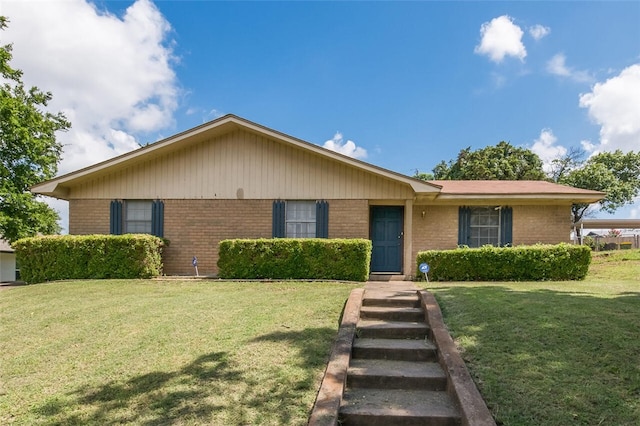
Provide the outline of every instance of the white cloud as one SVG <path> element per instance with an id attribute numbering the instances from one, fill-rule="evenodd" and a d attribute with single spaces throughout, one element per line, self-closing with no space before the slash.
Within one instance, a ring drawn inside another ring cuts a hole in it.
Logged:
<path id="1" fill-rule="evenodd" d="M 578 82 L 592 82 L 593 78 L 588 72 L 584 71 L 580 71 L 569 68 L 566 64 L 566 58 L 564 54 L 560 53 L 553 56 L 547 63 L 546 69 L 550 73 L 558 76 L 565 77 L 569 78 Z"/>
<path id="2" fill-rule="evenodd" d="M 537 41 L 548 35 L 551 31 L 551 29 L 542 25 L 538 24 L 535 25 L 529 28 L 529 33 L 533 39 Z"/>
<path id="3" fill-rule="evenodd" d="M 13 66 L 24 71 L 23 80 L 27 86 L 36 86 L 54 95 L 49 107 L 52 112 L 63 111 L 73 126 L 68 132 L 58 134 L 58 141 L 64 145 L 63 159 L 59 168 L 60 173 L 66 173 L 138 148 L 138 140 L 174 124 L 173 114 L 177 108 L 180 91 L 173 67 L 176 60 L 172 54 L 171 26 L 150 0 L 137 0 L 127 8 L 121 16 L 115 16 L 85 0 L 49 1 L 45 2 L 0 0 L 1 13 L 9 18 L 9 27 L 2 34 L 2 43 L 13 43 Z M 62 211 L 65 228 L 67 211 Z M 54 206 L 60 211 L 59 203 Z"/>
<path id="4" fill-rule="evenodd" d="M 553 133 L 551 129 L 542 129 L 538 139 L 534 140 L 531 151 L 538 155 L 543 162 L 543 168 L 546 173 L 551 172 L 551 162 L 555 159 L 562 157 L 567 153 L 567 149 L 560 145 L 556 145 L 557 138 Z"/>
<path id="5" fill-rule="evenodd" d="M 336 132 L 332 139 L 328 140 L 324 143 L 323 147 L 332 151 L 354 158 L 359 159 L 363 159 L 367 157 L 367 150 L 361 147 L 357 147 L 355 143 L 350 140 L 344 141 L 343 136 L 340 132 Z"/>
<path id="6" fill-rule="evenodd" d="M 554 75 L 565 76 L 569 76 L 571 71 L 566 67 L 565 63 L 566 59 L 563 54 L 557 54 L 551 58 L 547 63 L 547 71 Z"/>
<path id="7" fill-rule="evenodd" d="M 138 0 L 126 9 L 122 17 L 112 15 L 83 0 L 72 0 L 49 2 L 23 2 L 0 0 L 4 15 L 9 17 L 10 22 L 3 39 L 13 43 L 14 67 L 24 70 L 24 84 L 37 86 L 54 94 L 49 109 L 64 112 L 72 123 L 72 130 L 58 135 L 59 141 L 65 145 L 64 159 L 60 166 L 61 172 L 67 172 L 126 152 L 138 146 L 135 141 L 142 135 L 171 126 L 179 92 L 173 66 L 172 48 L 168 39 L 171 27 L 153 3 L 148 0 Z M 121 132 L 130 136 L 122 137 Z"/>
<path id="8" fill-rule="evenodd" d="M 480 44 L 476 46 L 474 52 L 477 54 L 486 55 L 494 62 L 499 63 L 503 60 L 505 56 L 511 56 L 519 59 L 523 61 L 527 54 L 526 49 L 522 41 L 523 31 L 519 26 L 513 23 L 513 19 L 507 15 L 503 15 L 482 24 L 480 31 L 481 35 L 481 40 Z"/>
<path id="9" fill-rule="evenodd" d="M 592 153 L 596 149 L 596 145 L 594 144 L 589 140 L 582 140 L 580 143 L 583 150 L 588 153 Z"/>
<path id="10" fill-rule="evenodd" d="M 635 151 L 640 151 L 640 91 L 640 63 L 625 68 L 617 75 L 603 82 L 595 84 L 590 92 L 579 96 L 579 106 L 587 109 L 591 119 L 600 126 L 600 143 L 595 145 L 593 151 L 603 152 L 619 149 L 624 152 Z"/>

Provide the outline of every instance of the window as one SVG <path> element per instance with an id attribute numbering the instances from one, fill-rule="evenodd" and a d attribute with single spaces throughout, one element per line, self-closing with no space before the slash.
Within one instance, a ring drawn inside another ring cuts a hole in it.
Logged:
<path id="1" fill-rule="evenodd" d="M 328 203 L 325 201 L 284 201 L 278 200 L 273 202 L 273 237 L 300 238 L 328 238 Z"/>
<path id="2" fill-rule="evenodd" d="M 481 247 L 485 245 L 499 245 L 499 221 L 500 219 L 499 210 L 491 207 L 485 207 L 481 208 L 471 208 L 470 227 L 470 234 L 469 247 Z"/>
<path id="3" fill-rule="evenodd" d="M 314 238 L 316 235 L 316 209 L 315 202 L 303 201 L 288 201 L 285 208 L 286 214 L 285 222 L 286 226 L 285 236 L 288 238 Z"/>
<path id="4" fill-rule="evenodd" d="M 459 211 L 459 239 L 458 244 L 473 247 L 481 247 L 484 245 L 504 246 L 512 244 L 512 208 L 500 206 L 498 207 L 461 207 Z"/>
<path id="5" fill-rule="evenodd" d="M 147 200 L 127 200 L 124 205 L 125 209 L 124 233 L 143 233 L 152 234 L 152 202 Z"/>
<path id="6" fill-rule="evenodd" d="M 154 235 L 159 237 L 163 237 L 164 227 L 164 202 L 160 200 L 128 200 L 124 201 L 116 200 L 112 200 L 110 208 L 110 234 L 119 235 L 123 233 L 145 233 Z"/>

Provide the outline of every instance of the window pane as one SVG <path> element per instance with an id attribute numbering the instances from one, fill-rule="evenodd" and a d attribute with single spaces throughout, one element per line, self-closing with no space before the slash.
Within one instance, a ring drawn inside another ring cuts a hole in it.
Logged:
<path id="1" fill-rule="evenodd" d="M 148 200 L 127 200 L 125 203 L 125 226 L 124 233 L 151 233 L 152 229 L 152 202 Z"/>
<path id="2" fill-rule="evenodd" d="M 499 245 L 499 235 L 500 211 L 492 207 L 477 207 L 475 208 L 471 208 L 470 227 L 470 239 L 469 243 L 471 247 L 480 247 L 488 244 L 495 245 Z"/>
<path id="3" fill-rule="evenodd" d="M 286 237 L 291 238 L 315 238 L 316 218 L 316 206 L 314 201 L 287 201 L 286 206 L 285 220 L 286 224 Z"/>

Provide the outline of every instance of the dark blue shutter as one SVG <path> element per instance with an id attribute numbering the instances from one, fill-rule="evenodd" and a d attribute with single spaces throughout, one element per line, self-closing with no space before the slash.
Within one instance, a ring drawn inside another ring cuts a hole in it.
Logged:
<path id="1" fill-rule="evenodd" d="M 122 235 L 122 202 L 117 200 L 112 200 L 110 206 L 110 234 L 117 235 Z"/>
<path id="2" fill-rule="evenodd" d="M 468 207 L 459 207 L 459 221 L 458 244 L 460 246 L 468 246 L 470 237 L 471 209 Z"/>
<path id="3" fill-rule="evenodd" d="M 164 220 L 164 205 L 163 201 L 159 200 L 155 200 L 152 204 L 152 235 L 163 238 L 163 228 L 164 228 L 163 224 Z"/>
<path id="4" fill-rule="evenodd" d="M 329 206 L 327 201 L 322 200 L 316 202 L 316 238 L 328 238 L 328 210 Z"/>
<path id="5" fill-rule="evenodd" d="M 273 238 L 282 238 L 286 236 L 285 227 L 285 201 L 277 200 L 273 202 L 272 227 L 272 234 Z"/>
<path id="6" fill-rule="evenodd" d="M 502 207 L 501 212 L 501 218 L 500 241 L 500 246 L 512 246 L 512 228 L 513 216 L 511 207 Z"/>

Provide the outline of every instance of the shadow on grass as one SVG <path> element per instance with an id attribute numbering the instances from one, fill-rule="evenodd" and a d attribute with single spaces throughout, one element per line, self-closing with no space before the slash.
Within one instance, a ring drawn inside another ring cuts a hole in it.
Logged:
<path id="1" fill-rule="evenodd" d="M 271 333 L 255 338 L 254 342 L 270 341 L 271 342 L 284 342 L 297 349 L 299 356 L 298 366 L 305 368 L 314 368 L 326 364 L 330 349 L 338 330 L 327 327 L 320 328 L 309 328 L 299 331 L 283 331 Z"/>
<path id="2" fill-rule="evenodd" d="M 55 425 L 77 425 L 94 424 L 105 425 L 128 424 L 146 425 L 191 424 L 304 424 L 312 404 L 319 372 L 324 368 L 336 331 L 330 328 L 311 328 L 300 331 L 278 332 L 258 337 L 247 343 L 273 342 L 284 344 L 283 350 L 289 353 L 288 357 L 276 360 L 262 371 L 250 370 L 251 361 L 234 359 L 235 354 L 227 352 L 213 352 L 201 356 L 179 370 L 166 372 L 155 371 L 133 377 L 126 381 L 114 381 L 99 385 L 79 388 L 63 396 L 52 397 L 31 410 L 43 420 L 40 424 Z"/>
<path id="3" fill-rule="evenodd" d="M 485 286 L 440 288 L 432 290 L 438 300 L 451 334 L 464 349 L 463 356 L 498 424 L 538 425 L 593 424 L 640 424 L 640 336 L 637 328 L 640 323 L 640 292 L 625 292 L 616 297 L 602 298 L 591 295 L 548 290 L 520 291 L 505 287 Z"/>
<path id="4" fill-rule="evenodd" d="M 226 352 L 213 352 L 202 356 L 178 371 L 172 372 L 153 372 L 134 377 L 124 383 L 112 382 L 100 386 L 80 388 L 69 394 L 71 401 L 51 400 L 33 410 L 38 414 L 49 418 L 48 425 L 74 425 L 95 424 L 108 425 L 132 423 L 147 425 L 170 424 L 177 421 L 187 419 L 194 421 L 209 419 L 212 412 L 220 408 L 216 403 L 207 401 L 212 394 L 224 393 L 225 384 L 242 381 L 242 373 L 233 367 Z"/>
<path id="5" fill-rule="evenodd" d="M 274 371 L 274 376 L 262 382 L 261 386 L 249 387 L 242 399 L 244 404 L 250 405 L 259 403 L 266 407 L 272 407 L 273 412 L 269 424 L 295 424 L 301 417 L 306 420 L 312 407 L 318 385 L 327 362 L 337 330 L 327 327 L 309 328 L 297 331 L 279 331 L 257 337 L 251 342 L 271 342 L 285 344 L 294 350 L 293 363 L 280 371 Z M 298 412 L 293 411 L 292 407 L 298 407 Z"/>

